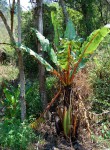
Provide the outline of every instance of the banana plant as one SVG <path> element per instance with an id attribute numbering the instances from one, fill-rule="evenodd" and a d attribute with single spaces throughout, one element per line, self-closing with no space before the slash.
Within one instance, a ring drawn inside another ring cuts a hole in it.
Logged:
<path id="1" fill-rule="evenodd" d="M 19 48 L 29 53 L 29 54 L 34 56 L 41 64 L 45 66 L 46 70 L 50 72 L 58 78 L 61 83 L 62 87 L 55 96 L 52 100 L 47 107 L 45 111 L 47 111 L 57 98 L 60 94 L 62 90 L 65 91 L 65 95 L 68 95 L 64 97 L 64 104 L 67 108 L 67 110 L 63 113 L 65 114 L 63 119 L 62 122 L 64 125 L 64 131 L 66 136 L 69 132 L 70 128 L 70 114 L 71 116 L 70 109 L 70 98 L 71 86 L 77 72 L 82 68 L 83 68 L 91 56 L 97 48 L 101 42 L 108 33 L 110 33 L 110 24 L 108 24 L 101 28 L 94 31 L 88 36 L 86 41 L 79 37 L 76 32 L 73 24 L 71 20 L 69 20 L 67 24 L 66 30 L 63 39 L 59 39 L 60 41 L 60 45 L 57 52 L 56 53 L 52 47 L 51 47 L 48 39 L 47 39 L 40 33 L 36 30 L 35 29 L 31 29 L 34 31 L 42 46 L 42 51 L 43 51 L 47 52 L 50 57 L 51 61 L 53 62 L 55 67 L 54 67 L 50 64 L 48 62 L 35 52 L 29 48 L 23 45 L 20 45 Z M 69 126 L 68 123 L 68 119 L 69 121 Z"/>
<path id="2" fill-rule="evenodd" d="M 60 39 L 60 46 L 58 51 L 56 53 L 51 47 L 48 39 L 47 39 L 38 31 L 34 29 L 31 29 L 34 31 L 42 46 L 42 50 L 46 52 L 47 52 L 50 57 L 50 58 L 56 66 L 57 69 L 56 69 L 44 59 L 39 55 L 35 52 L 29 48 L 23 45 L 20 45 L 19 47 L 35 57 L 41 64 L 45 66 L 46 70 L 50 72 L 58 77 L 62 84 L 62 85 L 66 86 L 71 85 L 75 76 L 75 75 L 79 69 L 83 68 L 90 57 L 97 48 L 98 47 L 100 43 L 109 32 L 110 34 L 110 24 L 105 25 L 105 26 L 100 29 L 93 31 L 87 39 L 87 40 L 83 42 L 83 39 L 78 37 L 76 33 L 75 29 L 71 20 L 69 20 L 65 33 L 65 37 L 62 39 Z"/>

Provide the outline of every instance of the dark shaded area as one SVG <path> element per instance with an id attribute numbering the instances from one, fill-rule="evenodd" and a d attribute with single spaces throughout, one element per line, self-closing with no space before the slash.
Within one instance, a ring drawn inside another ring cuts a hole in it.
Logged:
<path id="1" fill-rule="evenodd" d="M 1 64 L 5 64 L 6 62 L 7 56 L 5 52 L 1 50 L 0 51 L 0 62 Z"/>

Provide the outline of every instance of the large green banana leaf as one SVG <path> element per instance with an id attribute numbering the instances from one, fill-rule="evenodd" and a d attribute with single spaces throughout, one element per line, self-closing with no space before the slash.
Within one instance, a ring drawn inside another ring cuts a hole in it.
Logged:
<path id="1" fill-rule="evenodd" d="M 88 59 L 90 56 L 97 48 L 107 34 L 110 33 L 110 24 L 108 24 L 106 25 L 100 29 L 93 31 L 84 43 L 83 43 L 81 48 L 80 49 L 81 54 L 80 54 L 78 62 L 79 66 L 78 64 L 79 69 L 83 67 L 84 67 L 85 63 L 90 59 Z"/>
<path id="2" fill-rule="evenodd" d="M 32 29 L 36 34 L 36 35 L 40 42 L 42 47 L 42 50 L 47 52 L 50 57 L 51 60 L 57 65 L 59 65 L 57 61 L 57 56 L 53 49 L 53 48 L 50 47 L 50 45 L 49 40 L 44 37 L 38 30 L 32 28 Z"/>
<path id="3" fill-rule="evenodd" d="M 80 50 L 82 53 L 81 55 L 83 55 L 83 57 L 87 57 L 89 55 L 87 54 L 92 54 L 97 48 L 101 42 L 108 33 L 110 33 L 110 24 L 107 24 L 107 25 L 103 27 L 100 29 L 93 31 L 87 39 L 83 44 Z"/>
<path id="4" fill-rule="evenodd" d="M 76 58 L 75 54 L 76 55 L 75 51 L 80 48 L 80 43 L 82 42 L 76 41 L 77 37 L 75 29 L 72 21 L 70 20 L 69 20 L 66 27 L 65 36 L 64 35 L 65 39 L 62 39 L 60 43 L 60 49 L 62 49 L 58 51 L 57 56 L 58 62 L 60 65 L 61 69 L 68 70 L 68 68 L 69 66 L 74 64 Z M 71 48 L 72 49 L 69 49 L 69 45 Z"/>
<path id="5" fill-rule="evenodd" d="M 74 73 L 75 74 L 77 70 L 83 67 L 84 67 L 85 63 L 90 59 L 88 59 L 90 56 L 97 48 L 107 34 L 110 33 L 110 24 L 108 24 L 106 25 L 100 29 L 93 31 L 87 39 L 82 45 L 82 46 L 79 51 L 80 51 L 81 55 L 80 53 L 79 58 L 77 61 L 77 63 L 75 63 L 73 71 L 72 70 L 71 80 L 71 82 L 74 77 Z"/>
<path id="6" fill-rule="evenodd" d="M 47 71 L 53 72 L 54 68 L 46 61 L 40 56 L 32 50 L 29 48 L 23 45 L 22 44 L 19 48 L 24 50 L 30 54 L 31 55 L 35 57 L 40 63 L 44 65 Z"/>
<path id="7" fill-rule="evenodd" d="M 54 38 L 54 42 L 57 47 L 59 46 L 59 38 L 61 37 L 59 37 L 61 33 L 60 32 L 59 27 L 59 23 L 57 17 L 57 12 L 55 11 L 51 11 L 51 15 L 52 23 L 54 27 L 54 31 L 55 33 Z"/>

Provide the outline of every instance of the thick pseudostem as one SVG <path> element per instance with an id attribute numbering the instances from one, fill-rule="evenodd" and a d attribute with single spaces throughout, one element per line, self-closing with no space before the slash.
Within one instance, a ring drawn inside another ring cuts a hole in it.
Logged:
<path id="1" fill-rule="evenodd" d="M 70 86 L 65 86 L 64 89 L 64 94 L 63 92 L 64 100 L 64 106 L 68 108 L 67 109 L 69 108 L 70 102 L 71 88 L 71 84 Z"/>
<path id="2" fill-rule="evenodd" d="M 89 122 L 87 116 L 87 111 L 85 105 L 84 98 L 86 98 L 88 94 L 89 90 L 88 86 L 84 88 L 82 87 L 81 86 L 81 85 L 86 85 L 86 81 L 84 84 L 82 82 L 82 78 L 81 79 L 81 83 L 80 85 L 79 77 L 79 75 L 77 80 L 78 86 L 74 82 L 73 84 L 69 86 L 61 87 L 61 88 L 52 100 L 48 105 L 46 109 L 42 114 L 41 117 L 43 117 L 44 113 L 45 113 L 49 110 L 51 106 L 56 108 L 55 109 L 54 115 L 56 126 L 56 131 L 59 136 L 62 132 L 65 137 L 66 136 L 67 140 L 69 137 L 73 143 L 78 140 L 82 141 L 82 137 L 84 134 L 84 137 L 90 135 L 90 129 Z M 68 132 L 65 136 L 64 130 L 64 119 L 67 113 L 69 114 L 70 120 L 71 120 L 69 124 L 68 125 L 68 120 L 66 123 L 67 128 L 69 125 L 70 127 Z M 84 93 L 84 90 L 85 88 L 85 91 L 88 93 Z M 82 89 L 82 92 L 78 90 L 81 90 L 81 87 Z M 70 113 L 67 112 L 69 112 L 68 110 L 70 109 Z M 81 77 L 84 77 L 82 75 L 81 73 Z M 84 133 L 82 136 L 82 132 Z M 56 103 L 55 105 L 53 104 Z M 38 123 L 38 120 L 37 121 Z"/>
<path id="3" fill-rule="evenodd" d="M 70 86 L 66 86 L 66 88 L 65 86 L 61 95 L 61 103 L 57 108 L 57 115 L 58 113 L 60 120 L 61 118 L 62 125 L 63 123 L 65 112 L 65 111 L 69 110 L 70 107 L 71 109 L 70 117 L 71 121 L 71 125 L 70 123 L 71 128 L 70 131 L 67 136 L 74 142 L 75 141 L 79 139 L 80 131 L 82 130 L 86 130 L 87 132 L 87 134 L 90 138 L 90 132 L 91 134 L 90 127 L 87 115 L 87 111 L 84 104 L 83 99 L 80 94 L 76 91 L 74 87 Z"/>

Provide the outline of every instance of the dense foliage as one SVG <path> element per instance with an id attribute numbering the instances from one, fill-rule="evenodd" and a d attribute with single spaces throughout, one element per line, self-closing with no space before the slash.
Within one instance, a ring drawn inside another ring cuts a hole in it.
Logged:
<path id="1" fill-rule="evenodd" d="M 92 64 L 91 64 L 92 66 L 90 74 L 90 77 L 93 88 L 93 99 L 92 97 L 93 103 L 93 110 L 97 112 L 98 113 L 100 113 L 104 111 L 105 110 L 109 110 L 110 108 L 110 94 L 109 96 L 110 90 L 110 83 L 109 85 L 110 77 L 110 71 L 109 73 L 110 63 L 109 59 L 110 55 L 110 51 L 107 42 L 108 44 L 109 39 L 109 35 L 102 44 L 101 46 L 100 44 L 100 51 L 97 51 L 97 52 L 93 58 Z M 105 52 L 106 50 L 106 54 Z"/>
<path id="2" fill-rule="evenodd" d="M 2 149 L 5 149 L 7 147 L 11 149 L 20 150 L 20 149 L 25 150 L 27 150 L 32 142 L 35 140 L 35 135 L 30 127 L 27 122 L 21 123 L 20 120 L 12 119 L 8 120 L 3 121 L 5 122 L 0 122 L 0 145 Z"/>

